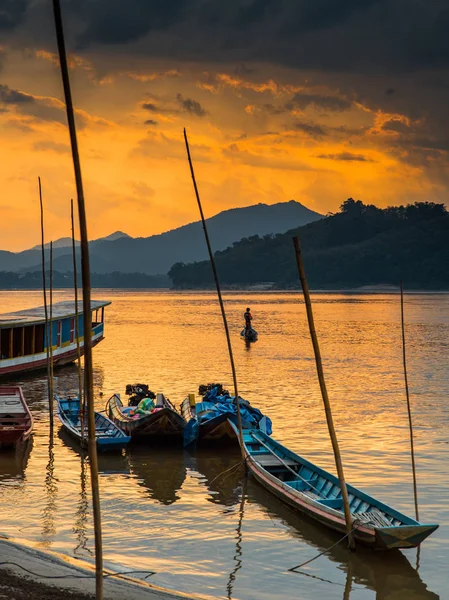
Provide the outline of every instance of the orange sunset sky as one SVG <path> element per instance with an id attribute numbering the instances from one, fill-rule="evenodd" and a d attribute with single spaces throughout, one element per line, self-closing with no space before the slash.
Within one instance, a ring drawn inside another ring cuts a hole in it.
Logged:
<path id="1" fill-rule="evenodd" d="M 343 200 L 351 196 L 381 206 L 425 200 L 447 202 L 449 130 L 447 112 L 449 85 L 447 66 L 449 54 L 445 24 L 449 19 L 443 2 L 410 0 L 407 11 L 399 0 L 358 3 L 343 0 L 307 2 L 259 0 L 223 3 L 215 0 L 172 1 L 164 4 L 151 0 L 62 2 L 68 48 L 88 213 L 89 236 L 93 239 L 120 229 L 133 236 L 149 236 L 198 219 L 182 137 L 183 127 L 187 128 L 206 216 L 227 208 L 295 199 L 320 212 L 336 211 Z M 70 235 L 70 198 L 76 196 L 55 43 L 50 0 L 16 0 L 0 11 L 0 131 L 0 217 L 3 224 L 0 248 L 17 251 L 39 243 L 38 174 L 43 180 L 47 239 Z"/>

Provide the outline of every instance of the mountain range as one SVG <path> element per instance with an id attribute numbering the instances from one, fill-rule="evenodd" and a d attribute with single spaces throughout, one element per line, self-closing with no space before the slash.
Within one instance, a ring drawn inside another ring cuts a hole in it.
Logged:
<path id="1" fill-rule="evenodd" d="M 143 238 L 134 238 L 120 232 L 90 242 L 90 263 L 92 273 L 102 274 L 115 272 L 126 273 L 141 273 L 149 275 L 166 274 L 173 264 L 179 262 L 194 262 L 206 259 L 207 253 L 201 223 L 197 221 L 161 234 Z M 244 237 L 259 235 L 282 233 L 294 226 L 300 226 L 320 219 L 324 216 L 309 209 L 298 202 L 292 201 L 270 205 L 260 204 L 223 211 L 207 220 L 209 234 L 214 251 L 223 250 Z M 15 253 L 7 251 L 0 251 L 0 271 L 21 273 L 41 270 L 41 251 L 39 245 L 31 249 Z M 61 273 L 73 271 L 73 262 L 70 238 L 62 238 L 53 243 L 53 270 Z M 79 262 L 79 249 L 76 257 Z"/>
<path id="2" fill-rule="evenodd" d="M 365 205 L 359 200 L 348 199 L 342 204 L 340 212 L 317 221 L 275 236 L 256 236 L 244 238 L 225 250 L 215 253 L 215 260 L 221 283 L 228 286 L 247 287 L 265 282 L 276 288 L 296 288 L 299 283 L 292 236 L 299 235 L 309 285 L 314 289 L 348 289 L 366 286 L 398 286 L 401 280 L 408 289 L 435 290 L 449 290 L 449 214 L 443 204 L 424 202 L 381 209 L 372 205 Z M 180 263 L 173 265 L 168 274 L 175 288 L 206 288 L 214 286 L 210 262 L 206 260 L 190 264 Z"/>

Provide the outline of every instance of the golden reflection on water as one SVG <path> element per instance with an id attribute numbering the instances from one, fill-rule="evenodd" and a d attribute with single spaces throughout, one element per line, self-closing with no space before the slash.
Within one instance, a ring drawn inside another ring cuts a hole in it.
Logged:
<path id="1" fill-rule="evenodd" d="M 449 413 L 448 382 L 449 297 L 445 295 L 406 295 L 405 310 L 409 376 L 415 428 L 421 520 L 441 523 L 440 529 L 422 545 L 420 573 L 415 570 L 416 551 L 384 557 L 361 549 L 353 556 L 341 544 L 305 568 L 305 576 L 287 570 L 326 549 L 338 539 L 323 528 L 296 515 L 251 480 L 246 483 L 242 469 L 216 477 L 240 461 L 239 450 L 186 452 L 181 449 L 129 448 L 125 454 L 99 456 L 104 551 L 107 565 L 157 571 L 151 580 L 158 585 L 220 597 L 269 600 L 282 592 L 283 598 L 370 598 L 380 600 L 436 599 L 446 597 L 449 511 L 449 482 L 447 477 Z M 413 506 L 407 418 L 401 360 L 399 299 L 395 295 L 314 295 L 314 312 L 347 480 L 411 515 Z M 220 314 L 213 293 L 114 292 L 101 290 L 93 297 L 113 300 L 106 312 L 106 338 L 94 351 L 96 408 L 102 410 L 109 396 L 135 382 L 148 383 L 153 391 L 162 391 L 177 405 L 202 382 L 221 381 L 230 387 L 231 378 Z M 303 305 L 294 293 L 225 294 L 241 394 L 272 418 L 275 438 L 319 465 L 334 470 Z M 76 444 L 55 427 L 54 445 L 49 454 L 45 373 L 23 377 L 21 383 L 35 419 L 33 447 L 22 453 L 0 453 L 0 502 L 9 509 L 0 531 L 58 551 L 89 558 L 93 548 L 88 464 Z M 41 304 L 41 295 L 34 292 L 0 293 L 6 311 Z M 251 306 L 259 341 L 248 346 L 239 337 L 245 307 Z M 78 384 L 75 366 L 56 371 L 59 394 L 76 392 Z M 57 292 L 55 301 L 69 298 L 68 292 Z"/>

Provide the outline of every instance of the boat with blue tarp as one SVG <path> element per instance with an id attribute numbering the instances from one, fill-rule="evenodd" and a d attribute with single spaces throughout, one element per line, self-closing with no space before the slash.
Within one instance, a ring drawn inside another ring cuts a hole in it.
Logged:
<path id="1" fill-rule="evenodd" d="M 64 429 L 83 446 L 87 445 L 87 414 L 84 425 L 81 421 L 80 404 L 79 398 L 61 398 L 56 395 L 57 407 L 57 414 L 61 422 Z M 104 415 L 95 411 L 95 430 L 96 442 L 98 451 L 121 450 L 127 446 L 131 438 L 122 431 L 117 425 Z"/>
<path id="2" fill-rule="evenodd" d="M 244 454 L 248 468 L 257 481 L 287 504 L 332 529 L 346 534 L 346 527 L 341 490 L 338 478 L 291 451 L 259 429 L 248 429 L 243 431 Z M 383 503 L 351 485 L 347 485 L 351 512 L 353 520 L 353 534 L 356 541 L 377 549 L 413 548 L 418 546 L 432 533 L 438 528 L 438 524 L 423 524 Z M 232 424 L 236 437 L 238 430 L 236 425 Z"/>
<path id="3" fill-rule="evenodd" d="M 203 445 L 210 444 L 228 445 L 236 441 L 235 429 L 232 424 L 238 423 L 236 398 L 230 395 L 228 391 L 223 389 L 222 384 L 209 384 L 205 386 L 200 386 L 199 393 L 204 396 L 201 402 L 196 402 L 195 395 L 190 393 L 181 405 L 181 414 L 187 422 L 183 434 L 185 447 L 195 444 Z M 239 396 L 239 404 L 243 429 L 249 429 L 262 427 L 267 434 L 271 434 L 272 428 L 271 420 L 262 414 L 260 410 L 254 407 L 247 401 Z"/>

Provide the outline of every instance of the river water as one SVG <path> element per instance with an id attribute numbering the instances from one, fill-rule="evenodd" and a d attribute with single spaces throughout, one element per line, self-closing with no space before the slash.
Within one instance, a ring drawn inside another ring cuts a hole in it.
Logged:
<path id="1" fill-rule="evenodd" d="M 100 456 L 104 562 L 115 569 L 144 569 L 156 572 L 148 580 L 156 585 L 217 598 L 270 599 L 281 595 L 285 599 L 435 600 L 449 598 L 449 353 L 449 296 L 444 294 L 410 294 L 405 303 L 409 378 L 415 433 L 421 522 L 440 523 L 440 527 L 421 547 L 418 571 L 416 550 L 387 555 L 361 549 L 349 555 L 343 542 L 297 573 L 288 570 L 320 553 L 340 537 L 293 513 L 238 469 L 214 479 L 240 460 L 238 449 L 185 452 L 181 449 L 130 448 L 123 456 Z M 395 295 L 325 294 L 313 294 L 315 319 L 347 480 L 404 512 L 414 515 L 407 418 L 402 369 L 399 297 Z M 215 294 L 96 290 L 92 297 L 113 301 L 106 311 L 105 340 L 94 349 L 96 407 L 102 411 L 108 397 L 117 391 L 123 394 L 127 383 L 148 383 L 153 391 L 162 391 L 177 405 L 202 383 L 221 382 L 231 387 L 230 370 L 220 313 Z M 310 460 L 332 471 L 333 462 L 303 304 L 297 293 L 225 293 L 241 394 L 273 419 L 273 437 Z M 0 501 L 3 515 L 0 532 L 41 547 L 91 561 L 93 539 L 88 466 L 73 442 L 58 431 L 53 452 L 49 452 L 48 412 L 45 375 L 23 376 L 20 382 L 35 419 L 35 434 L 26 452 L 0 452 Z M 0 292 L 2 313 L 43 304 L 37 292 Z M 244 309 L 250 305 L 260 340 L 248 348 L 239 337 Z M 56 371 L 59 393 L 77 391 L 77 368 L 70 366 Z M 55 292 L 55 301 L 69 299 L 70 292 Z"/>

